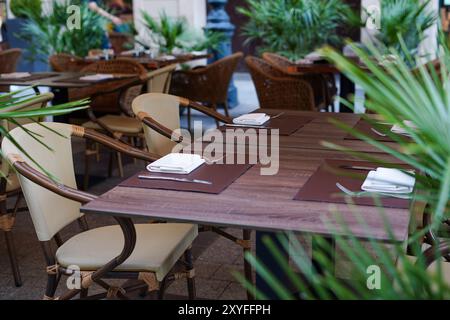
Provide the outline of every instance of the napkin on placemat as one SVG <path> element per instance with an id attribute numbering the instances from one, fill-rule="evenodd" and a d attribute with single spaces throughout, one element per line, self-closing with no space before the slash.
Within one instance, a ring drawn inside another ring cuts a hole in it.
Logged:
<path id="1" fill-rule="evenodd" d="M 251 114 L 246 114 L 236 118 L 232 120 L 234 124 L 247 125 L 262 125 L 267 122 L 270 118 L 271 117 L 264 113 L 249 113 Z"/>
<path id="2" fill-rule="evenodd" d="M 175 60 L 176 58 L 175 56 L 171 55 L 163 55 L 158 57 L 154 60 L 162 61 L 166 61 Z"/>
<path id="3" fill-rule="evenodd" d="M 0 78 L 5 79 L 18 79 L 30 77 L 32 75 L 28 72 L 15 72 L 11 73 L 8 73 L 2 74 L 1 73 Z"/>
<path id="4" fill-rule="evenodd" d="M 403 127 L 397 124 L 392 127 L 391 131 L 394 133 L 407 136 L 411 136 L 409 132 Z M 417 128 L 411 121 L 406 120 L 402 122 L 404 126 L 410 128 L 414 130 L 418 129 Z"/>
<path id="5" fill-rule="evenodd" d="M 408 194 L 412 193 L 415 183 L 415 178 L 413 175 L 413 173 L 409 174 L 405 172 L 398 169 L 386 168 L 377 168 L 376 170 L 370 171 L 368 175 L 361 188 L 362 190 L 370 192 L 382 193 L 403 194 Z"/>
<path id="6" fill-rule="evenodd" d="M 109 79 L 113 79 L 114 77 L 114 75 L 110 74 L 92 74 L 94 75 L 89 75 L 80 77 L 79 79 L 83 81 L 100 81 Z"/>
<path id="7" fill-rule="evenodd" d="M 147 170 L 151 172 L 169 173 L 178 174 L 189 174 L 200 166 L 206 161 L 196 154 L 191 154 L 171 153 L 156 161 L 152 163 L 147 166 Z"/>

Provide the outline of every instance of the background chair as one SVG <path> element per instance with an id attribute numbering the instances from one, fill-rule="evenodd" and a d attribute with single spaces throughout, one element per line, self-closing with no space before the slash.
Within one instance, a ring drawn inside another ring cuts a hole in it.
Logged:
<path id="1" fill-rule="evenodd" d="M 334 75 L 332 74 L 310 74 L 294 72 L 287 72 L 290 67 L 295 69 L 296 65 L 288 59 L 278 54 L 266 52 L 262 54 L 263 59 L 271 64 L 286 76 L 294 77 L 309 83 L 313 89 L 316 108 L 319 110 L 326 110 L 333 102 L 334 97 L 337 92 Z"/>
<path id="2" fill-rule="evenodd" d="M 146 224 L 134 226 L 130 218 L 115 217 L 119 225 L 109 226 L 88 230 L 86 220 L 80 212 L 80 203 L 86 203 L 96 198 L 92 195 L 77 190 L 72 156 L 71 137 L 75 136 L 94 140 L 116 150 L 147 161 L 154 161 L 157 157 L 119 142 L 95 131 L 72 125 L 46 122 L 46 126 L 61 134 L 61 136 L 37 124 L 26 125 L 27 129 L 38 134 L 51 150 L 42 145 L 21 128 L 15 128 L 10 134 L 28 153 L 30 157 L 43 166 L 57 181 L 52 180 L 6 137 L 2 144 L 2 150 L 19 174 L 19 180 L 27 202 L 38 238 L 42 245 L 47 263 L 48 282 L 44 299 L 55 299 L 55 290 L 62 275 L 74 275 L 73 265 L 79 266 L 81 274 L 81 287 L 72 290 L 63 295 L 60 299 L 69 299 L 80 293 L 81 298 L 87 297 L 89 287 L 96 283 L 107 291 L 93 297 L 98 298 L 125 298 L 128 291 L 145 288 L 149 291 L 159 290 L 161 299 L 167 280 L 186 278 L 188 282 L 189 298 L 195 298 L 194 272 L 190 247 L 197 234 L 197 226 L 188 224 Z M 83 231 L 64 242 L 59 235 L 61 229 L 78 220 Z M 108 284 L 105 280 L 110 278 L 143 280 L 143 285 L 124 288 Z M 182 272 L 173 273 L 172 269 L 176 262 L 184 255 L 186 267 Z M 53 239 L 57 240 L 58 250 L 54 251 L 51 245 Z"/>
<path id="3" fill-rule="evenodd" d="M 313 90 L 310 84 L 306 81 L 287 76 L 267 62 L 258 58 L 249 56 L 245 60 L 250 71 L 257 93 L 261 108 L 274 109 L 288 109 L 295 110 L 318 111 L 315 107 Z"/>
<path id="4" fill-rule="evenodd" d="M 234 72 L 240 60 L 243 56 L 243 52 L 239 52 L 226 57 L 206 66 L 197 68 L 190 70 L 181 70 L 174 73 L 170 93 L 174 95 L 187 98 L 187 99 L 201 103 L 211 107 L 216 111 L 219 105 L 224 105 L 225 116 L 229 116 L 228 104 L 227 99 L 228 88 Z M 191 119 L 190 109 L 188 109 L 188 125 L 190 129 L 190 117 Z"/>
<path id="5" fill-rule="evenodd" d="M 142 134 L 142 128 L 140 122 L 132 115 L 131 108 L 131 101 L 141 93 L 148 78 L 147 70 L 141 64 L 129 59 L 117 59 L 109 61 L 101 61 L 90 64 L 81 70 L 81 72 L 103 73 L 107 73 L 119 75 L 137 75 L 135 80 L 126 79 L 95 84 L 87 89 L 75 90 L 69 90 L 70 100 L 76 100 L 82 98 L 91 97 L 91 106 L 88 110 L 89 121 L 82 123 L 83 127 L 104 132 L 117 139 L 128 139 L 130 144 L 136 144 L 135 139 L 139 139 Z M 99 151 L 96 146 L 92 146 L 88 143 L 86 147 L 85 158 L 85 169 L 84 188 L 87 188 L 89 181 L 89 158 L 92 156 L 99 156 Z M 122 159 L 120 153 L 115 154 L 117 160 L 119 171 L 119 175 L 123 178 L 123 170 Z M 110 153 L 109 176 L 112 172 L 112 165 L 114 154 Z"/>
<path id="6" fill-rule="evenodd" d="M 180 128 L 180 107 L 194 109 L 214 118 L 218 121 L 226 123 L 231 123 L 231 118 L 226 117 L 207 107 L 187 99 L 171 95 L 154 93 L 149 93 L 140 96 L 135 99 L 132 104 L 133 111 L 136 115 L 143 123 L 145 139 L 150 152 L 162 156 L 172 152 L 174 146 L 178 143 L 182 142 L 189 143 L 189 141 L 183 141 L 181 136 L 175 130 Z M 202 226 L 202 231 L 212 231 L 228 239 L 242 247 L 244 254 L 251 249 L 251 230 L 243 230 L 243 236 L 242 240 L 216 227 Z M 253 278 L 251 265 L 244 258 L 244 268 L 246 279 L 252 283 Z M 248 290 L 247 295 L 250 300 L 252 295 Z"/>
<path id="7" fill-rule="evenodd" d="M 79 72 L 83 68 L 92 63 L 82 58 L 77 57 L 73 55 L 64 53 L 59 53 L 53 55 L 49 57 L 49 63 L 53 71 L 60 72 Z"/>
<path id="8" fill-rule="evenodd" d="M 15 49 L 8 49 L 0 51 L 0 74 L 7 73 L 11 73 L 16 71 L 17 65 L 19 60 L 21 56 L 22 50 L 17 48 L 13 48 Z M 0 92 L 9 92 L 9 86 L 0 86 Z"/>
<path id="9" fill-rule="evenodd" d="M 0 179 L 0 230 L 4 231 L 6 245 L 10 261 L 15 284 L 17 286 L 21 286 L 22 282 L 19 267 L 13 236 L 12 230 L 14 226 L 16 214 L 19 210 L 19 205 L 21 197 L 21 190 L 18 178 L 15 172 L 11 172 L 10 167 L 7 161 L 2 161 L 1 166 L 3 175 Z M 45 107 L 53 98 L 53 94 L 49 93 L 45 93 L 40 95 L 39 95 L 31 101 L 26 101 L 22 103 L 19 103 L 12 107 L 2 110 L 2 112 L 23 111 L 41 108 Z M 3 128 L 8 132 L 17 127 L 17 125 L 3 119 L 2 124 Z M 7 209 L 7 204 L 8 198 L 17 197 L 14 207 L 11 209 Z M 40 121 L 43 119 L 17 119 L 16 121 L 21 125 L 34 121 Z"/>

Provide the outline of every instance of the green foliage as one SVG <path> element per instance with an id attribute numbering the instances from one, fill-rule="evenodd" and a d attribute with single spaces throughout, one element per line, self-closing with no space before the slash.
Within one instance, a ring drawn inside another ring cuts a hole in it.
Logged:
<path id="1" fill-rule="evenodd" d="M 6 111 L 12 109 L 16 106 L 26 103 L 31 105 L 39 98 L 34 92 L 29 94 L 30 88 L 25 88 L 23 89 L 4 94 L 0 94 L 0 133 L 3 137 L 7 137 L 16 147 L 27 155 L 27 151 L 23 149 L 17 141 L 12 137 L 10 135 L 6 127 L 5 121 L 23 128 L 21 124 L 16 120 L 21 119 L 28 119 L 33 122 L 37 120 L 34 119 L 48 116 L 55 116 L 67 114 L 71 112 L 87 108 L 89 101 L 87 99 L 58 105 L 48 106 L 44 108 L 38 103 L 35 108 L 27 108 L 23 110 L 18 109 L 13 111 Z M 38 135 L 25 129 L 23 130 L 31 135 L 43 145 L 46 146 L 45 141 L 41 141 Z M 29 156 L 30 159 L 42 170 L 51 176 L 40 164 L 36 162 Z M 4 176 L 3 172 L 0 171 L 0 175 Z M 46 127 L 44 123 L 42 126 Z"/>
<path id="2" fill-rule="evenodd" d="M 159 17 L 159 22 L 144 11 L 142 11 L 142 15 L 144 24 L 149 33 L 152 42 L 159 46 L 159 48 L 162 53 L 171 54 L 177 49 L 185 51 L 200 51 L 208 49 L 216 50 L 221 41 L 225 38 L 222 32 L 192 30 L 184 17 L 172 18 L 167 15 L 163 10 Z M 147 44 L 143 46 L 149 47 Z"/>
<path id="3" fill-rule="evenodd" d="M 380 29 L 375 38 L 386 48 L 395 48 L 404 59 L 403 51 L 398 37 L 402 38 L 409 54 L 416 55 L 420 44 L 424 37 L 424 32 L 436 23 L 437 19 L 437 15 L 429 9 L 430 0 L 425 1 L 415 0 L 383 0 L 381 3 L 381 12 Z"/>
<path id="4" fill-rule="evenodd" d="M 15 17 L 20 18 L 39 18 L 42 14 L 42 1 L 40 0 L 11 0 L 10 3 L 10 7 L 11 11 Z"/>
<path id="5" fill-rule="evenodd" d="M 68 2 L 64 3 L 54 2 L 52 11 L 48 16 L 44 16 L 39 19 L 31 19 L 23 28 L 20 33 L 20 37 L 30 42 L 30 49 L 33 54 L 30 56 L 44 56 L 45 61 L 49 55 L 57 53 L 67 53 L 82 57 L 86 56 L 90 50 L 100 48 L 105 34 L 105 28 L 106 20 L 101 16 L 89 9 L 86 4 L 80 4 L 80 28 L 69 29 L 67 26 L 67 20 L 70 14 L 67 11 L 67 7 L 71 4 Z"/>
<path id="6" fill-rule="evenodd" d="M 247 0 L 248 8 L 237 8 L 239 12 L 250 19 L 243 29 L 243 33 L 248 37 L 247 42 L 257 41 L 261 43 L 260 49 L 281 54 L 293 60 L 299 59 L 326 44 L 335 45 L 340 44 L 341 40 L 336 33 L 336 29 L 357 21 L 349 6 L 344 4 L 342 0 Z"/>

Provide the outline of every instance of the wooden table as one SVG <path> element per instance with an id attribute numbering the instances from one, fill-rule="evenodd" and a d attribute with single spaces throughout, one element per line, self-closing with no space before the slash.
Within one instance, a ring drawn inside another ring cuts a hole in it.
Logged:
<path id="1" fill-rule="evenodd" d="M 165 59 L 152 58 L 146 55 L 142 55 L 136 56 L 127 54 L 127 55 L 123 54 L 115 57 L 116 58 L 124 58 L 131 59 L 141 64 L 150 70 L 153 70 L 164 67 L 168 65 L 175 64 L 186 63 L 192 61 L 211 58 L 212 54 L 190 54 L 176 55 L 175 59 L 163 60 Z M 91 58 L 89 57 L 85 60 L 94 62 L 100 60 L 97 58 Z"/>
<path id="2" fill-rule="evenodd" d="M 350 233 L 361 239 L 375 239 L 382 242 L 404 242 L 407 238 L 411 214 L 409 210 L 386 208 L 382 217 L 378 208 L 369 206 L 360 206 L 350 209 L 347 205 L 293 200 L 294 196 L 325 159 L 353 159 L 353 157 L 343 153 L 326 149 L 318 142 L 327 140 L 343 143 L 344 133 L 336 134 L 327 123 L 327 117 L 333 117 L 349 123 L 356 123 L 359 119 L 358 115 L 340 114 L 323 114 L 315 113 L 316 117 L 313 122 L 293 135 L 280 140 L 280 166 L 277 176 L 260 176 L 260 165 L 255 165 L 220 194 L 216 195 L 199 193 L 164 190 L 116 187 L 81 208 L 82 212 L 107 215 L 117 215 L 129 217 L 143 217 L 168 221 L 187 222 L 204 225 L 233 227 L 243 229 L 257 230 L 257 254 L 266 264 L 274 263 L 272 258 L 261 244 L 262 236 L 277 232 L 290 231 L 324 236 L 332 240 L 337 234 L 344 235 Z M 335 222 L 335 212 L 339 212 L 348 229 L 343 231 Z M 368 228 L 361 226 L 354 214 L 355 210 L 367 224 Z M 390 223 L 394 238 L 385 231 L 386 220 Z M 387 155 L 378 155 L 397 164 L 398 161 Z M 292 115 L 311 115 L 311 113 L 291 111 Z M 314 128 L 327 127 L 315 136 Z M 259 286 L 267 293 L 269 289 L 260 282 Z M 278 268 L 274 273 L 281 277 L 283 273 Z M 329 225 L 335 225 L 335 230 L 330 229 Z M 309 132 L 312 136 L 302 136 Z"/>

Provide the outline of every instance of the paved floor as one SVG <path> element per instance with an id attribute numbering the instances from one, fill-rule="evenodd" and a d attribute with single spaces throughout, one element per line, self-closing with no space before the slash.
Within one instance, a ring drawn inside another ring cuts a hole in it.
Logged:
<path id="1" fill-rule="evenodd" d="M 246 299 L 245 291 L 232 274 L 232 272 L 243 272 L 243 260 L 241 248 L 227 240 L 211 233 L 201 233 L 193 245 L 194 250 L 198 298 L 209 299 Z M 23 286 L 19 288 L 14 287 L 5 245 L 4 238 L 0 236 L 0 299 L 41 299 L 43 295 L 46 281 L 45 264 L 40 246 L 37 240 L 28 212 L 21 212 L 18 216 L 14 231 L 21 272 L 23 279 Z M 255 89 L 248 76 L 244 74 L 238 74 L 235 78 L 235 83 L 238 90 L 240 104 L 231 110 L 232 117 L 255 109 L 258 105 Z M 96 194 L 100 194 L 108 190 L 122 180 L 117 177 L 117 170 L 112 178 L 104 179 L 107 175 L 107 154 L 103 154 L 100 163 L 93 163 L 91 172 L 95 172 L 93 179 L 96 184 L 90 187 L 89 191 Z M 74 141 L 74 160 L 77 174 L 81 177 L 83 170 L 83 152 L 84 144 L 80 141 Z M 183 296 L 187 295 L 186 285 L 183 280 L 177 280 L 167 290 L 168 297 Z M 88 220 L 91 227 L 100 226 L 114 223 L 111 219 L 89 215 Z M 129 160 L 125 167 L 125 177 L 143 169 L 144 162 L 135 163 Z M 202 121 L 205 128 L 214 126 L 215 122 L 195 112 L 192 119 Z M 76 227 L 71 226 L 63 232 L 65 238 L 78 231 Z M 228 230 L 236 235 L 240 235 L 241 231 L 237 230 Z M 64 288 L 64 282 L 61 282 L 59 292 Z M 186 120 L 182 119 L 185 126 Z"/>

